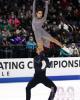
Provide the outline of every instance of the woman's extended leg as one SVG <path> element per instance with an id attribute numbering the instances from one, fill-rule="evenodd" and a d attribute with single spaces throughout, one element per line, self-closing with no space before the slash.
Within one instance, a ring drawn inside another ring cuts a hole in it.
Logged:
<path id="1" fill-rule="evenodd" d="M 49 34 L 43 29 L 42 30 L 43 33 L 42 38 L 44 39 L 54 43 L 60 47 L 61 48 L 63 48 L 63 44 L 53 37 Z"/>

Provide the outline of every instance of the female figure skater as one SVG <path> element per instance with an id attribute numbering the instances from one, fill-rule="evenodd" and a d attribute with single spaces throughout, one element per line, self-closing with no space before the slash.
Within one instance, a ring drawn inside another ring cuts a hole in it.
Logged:
<path id="1" fill-rule="evenodd" d="M 33 16 L 32 22 L 32 26 L 34 33 L 36 39 L 37 45 L 38 46 L 36 51 L 37 53 L 38 54 L 39 54 L 44 51 L 43 45 L 44 47 L 43 39 L 45 39 L 56 44 L 57 45 L 61 48 L 68 53 L 70 53 L 68 49 L 62 45 L 59 41 L 54 38 L 42 28 L 43 25 L 47 18 L 48 11 L 48 7 L 49 1 L 47 0 L 45 0 L 45 10 L 43 15 L 43 11 L 41 10 L 36 11 L 36 5 L 35 7 L 36 3 L 36 0 L 34 0 L 33 5 L 33 11 L 32 18 Z"/>

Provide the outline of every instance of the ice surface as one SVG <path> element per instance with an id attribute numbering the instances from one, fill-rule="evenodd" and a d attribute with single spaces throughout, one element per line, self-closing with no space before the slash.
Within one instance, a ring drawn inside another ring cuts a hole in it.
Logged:
<path id="1" fill-rule="evenodd" d="M 57 92 L 54 100 L 80 100 L 80 81 L 55 81 L 57 82 L 53 82 L 57 85 L 58 89 L 58 90 Z M 27 83 L 12 83 L 8 84 L 0 84 L 0 100 L 26 100 L 26 96 L 25 89 L 27 85 Z M 49 95 L 51 90 L 43 85 L 41 84 L 38 85 L 34 88 L 33 88 L 31 92 L 32 92 L 31 100 L 48 100 Z"/>

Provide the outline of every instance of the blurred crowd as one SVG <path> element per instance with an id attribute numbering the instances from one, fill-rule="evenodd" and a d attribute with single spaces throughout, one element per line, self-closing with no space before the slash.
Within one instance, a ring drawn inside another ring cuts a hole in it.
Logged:
<path id="1" fill-rule="evenodd" d="M 36 51 L 35 51 L 37 46 L 34 34 L 32 28 L 32 10 L 33 0 L 0 0 L 0 56 L 1 56 L 0 58 L 23 57 L 33 57 L 36 55 Z M 50 0 L 48 15 L 46 22 L 44 24 L 43 28 L 50 34 L 61 42 L 65 45 L 71 50 L 72 54 L 72 56 L 80 56 L 80 0 Z M 62 56 L 59 50 L 60 50 L 60 48 L 54 44 L 47 42 L 49 41 L 44 41 L 46 42 L 46 45 L 44 46 L 46 55 L 48 56 L 52 56 L 53 55 L 55 57 Z M 35 8 L 39 8 L 41 7 L 44 11 L 44 0 L 35 0 L 37 1 L 36 5 L 37 7 Z"/>

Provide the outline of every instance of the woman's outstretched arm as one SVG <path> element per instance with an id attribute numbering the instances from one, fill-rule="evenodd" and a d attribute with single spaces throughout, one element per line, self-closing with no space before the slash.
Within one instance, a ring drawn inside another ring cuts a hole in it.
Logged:
<path id="1" fill-rule="evenodd" d="M 48 7 L 49 1 L 47 0 L 45 0 L 45 10 L 43 20 L 45 21 L 47 19 L 48 11 Z"/>
<path id="2" fill-rule="evenodd" d="M 35 17 L 35 13 L 36 7 L 36 0 L 34 0 L 33 3 L 33 9 L 32 16 Z"/>

